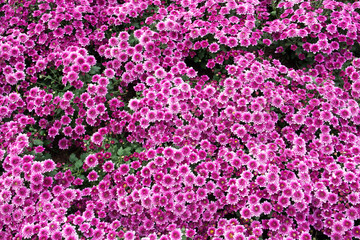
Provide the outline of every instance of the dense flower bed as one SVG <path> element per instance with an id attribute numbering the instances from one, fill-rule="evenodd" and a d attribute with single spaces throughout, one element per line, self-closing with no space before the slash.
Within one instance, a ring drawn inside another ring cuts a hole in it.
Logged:
<path id="1" fill-rule="evenodd" d="M 360 238 L 360 136 L 360 72 L 360 3 L 356 1 L 196 0 L 162 1 L 156 0 L 8 0 L 0 0 L 0 157 L 2 162 L 0 182 L 0 211 L 1 239 L 193 239 L 347 239 Z"/>

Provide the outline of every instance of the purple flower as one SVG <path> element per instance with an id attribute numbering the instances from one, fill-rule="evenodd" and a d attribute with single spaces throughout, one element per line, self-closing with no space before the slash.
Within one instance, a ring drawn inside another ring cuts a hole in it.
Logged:
<path id="1" fill-rule="evenodd" d="M 123 164 L 118 168 L 120 173 L 120 174 L 125 175 L 130 171 L 128 170 L 130 170 L 128 165 L 127 164 Z"/>
<path id="2" fill-rule="evenodd" d="M 175 229 L 171 231 L 170 236 L 171 240 L 180 240 L 182 237 L 181 231 L 179 229 Z"/>
<path id="3" fill-rule="evenodd" d="M 243 208 L 240 213 L 243 218 L 247 219 L 251 217 L 251 215 L 252 217 L 251 212 L 249 208 Z"/>
<path id="4" fill-rule="evenodd" d="M 219 51 L 219 49 L 220 49 L 218 44 L 217 43 L 213 43 L 209 45 L 208 49 L 211 53 L 215 53 Z"/>
<path id="5" fill-rule="evenodd" d="M 94 171 L 94 170 L 90 172 L 87 177 L 90 182 L 95 181 L 98 179 L 98 175 L 96 171 Z"/>
<path id="6" fill-rule="evenodd" d="M 173 160 L 177 163 L 179 163 L 183 161 L 184 157 L 182 152 L 180 151 L 175 151 L 173 155 Z"/>
<path id="7" fill-rule="evenodd" d="M 172 187 L 174 183 L 174 179 L 173 178 L 170 174 L 165 174 L 162 180 L 163 187 L 164 186 L 168 188 Z"/>
<path id="8" fill-rule="evenodd" d="M 132 186 L 136 183 L 136 177 L 132 175 L 128 175 L 125 180 L 126 180 L 127 185 Z"/>
<path id="9" fill-rule="evenodd" d="M 33 174 L 31 177 L 31 182 L 34 184 L 39 185 L 43 183 L 44 178 L 42 174 L 40 173 L 35 173 L 37 174 Z"/>
<path id="10" fill-rule="evenodd" d="M 90 167 L 96 167 L 98 165 L 98 161 L 97 157 L 93 154 L 91 154 L 87 156 L 85 160 L 85 164 Z"/>
<path id="11" fill-rule="evenodd" d="M 227 141 L 227 138 L 225 134 L 220 134 L 219 136 L 218 134 L 217 141 L 222 145 L 226 145 Z"/>
<path id="12" fill-rule="evenodd" d="M 109 173 L 113 171 L 114 169 L 114 165 L 112 161 L 108 161 L 104 163 L 103 167 L 102 167 L 104 171 Z"/>
<path id="13" fill-rule="evenodd" d="M 83 125 L 78 125 L 74 128 L 74 132 L 78 135 L 83 135 L 85 133 L 85 129 Z"/>
<path id="14" fill-rule="evenodd" d="M 113 69 L 109 68 L 105 70 L 104 73 L 107 78 L 113 78 L 115 75 L 115 73 Z"/>
<path id="15" fill-rule="evenodd" d="M 69 147 L 69 141 L 65 138 L 61 138 L 63 139 L 60 139 L 58 144 L 59 148 L 60 149 L 65 150 L 63 149 L 68 149 Z"/>
<path id="16" fill-rule="evenodd" d="M 35 227 L 31 224 L 25 224 L 23 228 L 22 229 L 22 233 L 23 237 L 27 239 L 30 238 L 33 234 L 33 227 Z"/>
<path id="17" fill-rule="evenodd" d="M 62 232 L 64 237 L 68 237 L 75 234 L 76 233 L 74 227 L 70 225 L 65 225 L 63 228 Z"/>
<path id="18" fill-rule="evenodd" d="M 354 236 L 358 238 L 360 237 L 360 227 L 359 226 L 355 226 L 352 230 L 352 232 L 353 236 Z"/>
<path id="19" fill-rule="evenodd" d="M 275 231 L 279 228 L 279 220 L 278 220 L 274 218 L 273 218 L 269 220 L 268 225 L 270 230 Z"/>
<path id="20" fill-rule="evenodd" d="M 174 149 L 169 147 L 168 147 L 164 149 L 163 153 L 166 158 L 169 158 L 173 156 L 174 154 Z"/>
<path id="21" fill-rule="evenodd" d="M 102 135 L 99 133 L 94 133 L 92 137 L 91 138 L 92 142 L 93 142 L 98 145 L 101 145 L 104 139 Z"/>
<path id="22" fill-rule="evenodd" d="M 134 240 L 135 238 L 135 232 L 133 231 L 127 231 L 124 235 L 124 239 L 127 240 Z"/>

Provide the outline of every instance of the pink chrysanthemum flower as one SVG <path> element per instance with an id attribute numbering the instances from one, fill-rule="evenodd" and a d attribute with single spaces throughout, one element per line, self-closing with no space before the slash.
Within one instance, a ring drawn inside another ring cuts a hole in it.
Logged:
<path id="1" fill-rule="evenodd" d="M 217 43 L 213 43 L 209 45 L 208 49 L 211 53 L 215 53 L 219 51 L 219 49 L 220 49 L 218 44 Z"/>
<path id="2" fill-rule="evenodd" d="M 97 157 L 93 154 L 91 154 L 87 156 L 85 160 L 85 164 L 90 167 L 96 167 L 98 165 L 98 161 Z"/>
<path id="3" fill-rule="evenodd" d="M 114 169 L 114 165 L 112 161 L 108 161 L 104 163 L 103 168 L 104 171 L 109 173 L 113 171 Z"/>
<path id="4" fill-rule="evenodd" d="M 94 171 L 94 170 L 90 172 L 87 177 L 90 182 L 95 181 L 98 179 L 98 175 L 96 171 Z"/>

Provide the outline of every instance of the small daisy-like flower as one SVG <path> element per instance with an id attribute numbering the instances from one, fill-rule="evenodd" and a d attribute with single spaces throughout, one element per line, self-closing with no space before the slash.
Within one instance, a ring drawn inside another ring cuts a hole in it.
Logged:
<path id="1" fill-rule="evenodd" d="M 173 155 L 173 157 L 174 161 L 178 163 L 183 161 L 184 157 L 183 153 L 180 151 L 175 151 Z"/>
<path id="2" fill-rule="evenodd" d="M 270 39 L 263 39 L 263 43 L 268 46 L 270 46 L 272 42 Z"/>
<path id="3" fill-rule="evenodd" d="M 273 218 L 269 220 L 268 225 L 270 230 L 275 231 L 279 228 L 279 220 L 278 220 L 274 218 Z"/>
<path id="4" fill-rule="evenodd" d="M 217 43 L 213 43 L 209 45 L 208 49 L 211 53 L 215 53 L 219 51 L 219 49 L 220 49 L 218 44 Z"/>
<path id="5" fill-rule="evenodd" d="M 63 149 L 68 149 L 69 147 L 69 141 L 65 138 L 61 138 L 63 139 L 60 139 L 58 144 L 59 148 L 60 149 L 65 150 Z"/>
<path id="6" fill-rule="evenodd" d="M 338 222 L 334 224 L 333 223 L 332 229 L 334 232 L 339 233 L 344 233 L 345 229 L 343 225 L 339 222 Z"/>
<path id="7" fill-rule="evenodd" d="M 80 65 L 80 71 L 86 73 L 88 73 L 91 69 L 91 68 L 90 64 L 86 63 L 84 63 Z"/>
<path id="8" fill-rule="evenodd" d="M 127 240 L 134 240 L 135 238 L 135 232 L 133 231 L 127 231 L 124 235 L 124 239 Z"/>
<path id="9" fill-rule="evenodd" d="M 97 229 L 94 231 L 93 238 L 94 239 L 103 239 L 104 233 L 105 232 L 101 229 Z"/>
<path id="10" fill-rule="evenodd" d="M 225 134 L 220 134 L 219 136 L 218 134 L 217 140 L 221 145 L 225 145 L 227 142 L 227 138 Z"/>
<path id="11" fill-rule="evenodd" d="M 171 231 L 170 236 L 171 240 L 178 240 L 182 239 L 182 235 L 180 230 L 179 229 L 175 229 Z"/>
<path id="12" fill-rule="evenodd" d="M 98 175 L 96 171 L 94 171 L 94 170 L 90 172 L 87 177 L 90 182 L 95 181 L 98 179 Z"/>
<path id="13" fill-rule="evenodd" d="M 53 138 L 57 135 L 59 134 L 59 129 L 55 128 L 56 127 L 51 127 L 48 131 L 48 135 L 52 138 Z"/>
<path id="14" fill-rule="evenodd" d="M 126 164 L 122 164 L 118 169 L 120 174 L 125 175 L 130 171 L 128 170 L 130 170 L 128 165 Z"/>
<path id="15" fill-rule="evenodd" d="M 62 125 L 67 125 L 71 123 L 71 118 L 69 116 L 65 115 L 61 118 L 61 121 L 60 121 Z"/>
<path id="16" fill-rule="evenodd" d="M 99 133 L 94 133 L 92 137 L 91 138 L 92 142 L 94 142 L 94 143 L 99 145 L 102 144 L 103 140 L 104 140 L 103 136 Z"/>
<path id="17" fill-rule="evenodd" d="M 228 194 L 226 198 L 227 202 L 231 205 L 235 205 L 238 201 L 238 196 L 235 194 Z"/>
<path id="18" fill-rule="evenodd" d="M 272 100 L 272 105 L 278 108 L 282 107 L 283 103 L 283 102 L 282 98 L 278 97 L 274 97 Z"/>
<path id="19" fill-rule="evenodd" d="M 108 161 L 104 163 L 103 168 L 104 171 L 109 173 L 113 171 L 114 169 L 114 165 L 112 161 Z"/>
<path id="20" fill-rule="evenodd" d="M 109 84 L 109 80 L 106 78 L 104 77 L 100 77 L 102 78 L 99 78 L 97 82 L 98 82 L 99 85 L 103 86 L 107 86 Z"/>
<path id="21" fill-rule="evenodd" d="M 168 147 L 164 149 L 163 153 L 166 158 L 169 158 L 173 156 L 174 154 L 174 149 L 170 147 Z"/>
<path id="22" fill-rule="evenodd" d="M 51 235 L 51 239 L 56 240 L 61 240 L 62 238 L 62 233 L 59 231 L 54 231 Z"/>
<path id="23" fill-rule="evenodd" d="M 168 174 L 164 175 L 164 176 L 162 180 L 162 183 L 164 186 L 169 188 L 173 186 L 174 182 L 174 181 L 173 177 L 169 174 Z"/>
<path id="24" fill-rule="evenodd" d="M 129 108 L 134 111 L 136 111 L 138 109 L 139 105 L 139 101 L 136 99 L 131 99 L 129 102 Z"/>
<path id="25" fill-rule="evenodd" d="M 34 184 L 39 185 L 43 183 L 44 178 L 42 174 L 40 173 L 35 173 L 37 174 L 33 174 L 31 177 L 31 182 Z"/>
<path id="26" fill-rule="evenodd" d="M 238 44 L 238 42 L 236 38 L 234 37 L 229 37 L 227 43 L 227 45 L 231 48 L 233 48 L 237 46 Z"/>
<path id="27" fill-rule="evenodd" d="M 22 229 L 22 234 L 25 239 L 29 239 L 33 234 L 33 227 L 35 227 L 31 224 L 25 224 L 23 228 Z"/>
<path id="28" fill-rule="evenodd" d="M 113 78 L 115 75 L 115 73 L 113 69 L 109 68 L 105 70 L 104 73 L 107 78 Z"/>
<path id="29" fill-rule="evenodd" d="M 11 214 L 13 210 L 13 206 L 9 204 L 3 204 L 0 209 L 0 210 L 3 215 L 9 215 Z"/>
<path id="30" fill-rule="evenodd" d="M 332 145 L 327 145 L 323 147 L 322 146 L 321 150 L 323 154 L 329 155 L 333 153 L 334 151 L 334 149 Z"/>
<path id="31" fill-rule="evenodd" d="M 43 173 L 43 168 L 42 163 L 38 162 L 34 162 L 32 166 L 32 171 L 35 173 Z"/>
<path id="32" fill-rule="evenodd" d="M 67 225 L 63 227 L 62 233 L 64 237 L 68 237 L 75 234 L 76 232 L 73 226 L 72 226 L 68 224 Z"/>
<path id="33" fill-rule="evenodd" d="M 136 182 L 136 177 L 132 175 L 128 175 L 125 180 L 126 180 L 126 182 L 129 186 L 133 186 Z"/>
<path id="34" fill-rule="evenodd" d="M 193 78 L 197 76 L 197 72 L 192 68 L 188 68 L 187 71 L 187 76 L 191 78 Z"/>
<path id="35" fill-rule="evenodd" d="M 85 133 L 85 129 L 83 125 L 78 125 L 74 128 L 74 132 L 79 135 L 83 135 Z"/>
<path id="36" fill-rule="evenodd" d="M 90 155 L 86 157 L 85 162 L 86 165 L 90 167 L 94 167 L 98 165 L 98 161 L 97 157 L 93 154 L 90 154 Z"/>
<path id="37" fill-rule="evenodd" d="M 251 212 L 249 208 L 243 208 L 240 213 L 242 217 L 246 219 L 251 217 Z"/>
<path id="38" fill-rule="evenodd" d="M 166 73 L 164 70 L 165 69 L 160 68 L 155 71 L 155 76 L 158 78 L 163 79 L 165 77 Z"/>

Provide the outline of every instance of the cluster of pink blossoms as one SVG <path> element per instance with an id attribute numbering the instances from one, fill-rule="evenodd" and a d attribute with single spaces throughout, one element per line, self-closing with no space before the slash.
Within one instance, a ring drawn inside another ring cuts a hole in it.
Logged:
<path id="1" fill-rule="evenodd" d="M 343 1 L 326 0 L 320 3 L 304 0 L 275 3 L 259 0 L 235 1 L 213 0 L 207 1 L 83 0 L 75 1 L 59 0 L 37 1 L 0 0 L 0 160 L 0 215 L 1 239 L 150 239 L 261 239 L 295 239 L 308 240 L 317 236 L 338 239 L 360 238 L 360 189 L 359 180 L 360 152 L 360 59 L 358 54 L 360 37 L 360 4 Z M 133 150 L 140 145 L 141 151 Z"/>

